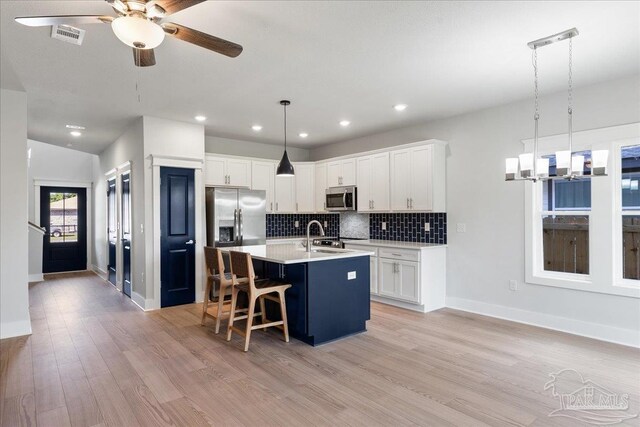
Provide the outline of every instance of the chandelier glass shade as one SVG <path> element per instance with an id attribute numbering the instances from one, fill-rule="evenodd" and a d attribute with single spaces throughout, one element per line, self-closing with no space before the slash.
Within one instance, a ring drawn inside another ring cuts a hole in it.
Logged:
<path id="1" fill-rule="evenodd" d="M 572 39 L 579 34 L 575 27 L 557 34 L 527 43 L 533 51 L 534 80 L 535 96 L 534 132 L 534 142 L 533 153 L 524 153 L 515 158 L 507 158 L 505 166 L 505 181 L 527 180 L 532 181 L 558 179 L 572 180 L 584 175 L 585 163 L 585 153 L 574 153 L 572 145 L 572 115 L 573 111 L 572 100 L 573 89 L 572 84 Z M 568 150 L 555 151 L 555 175 L 550 175 L 551 159 L 547 157 L 538 157 L 538 123 L 539 119 L 538 96 L 538 82 L 537 49 L 543 46 L 569 38 L 569 64 L 568 87 Z M 587 161 L 591 176 L 607 176 L 608 150 L 592 150 L 590 161 Z"/>
<path id="2" fill-rule="evenodd" d="M 283 100 L 279 102 L 284 107 L 284 152 L 281 160 L 277 167 L 276 175 L 283 177 L 293 177 L 295 173 L 294 168 L 290 161 L 288 156 L 286 147 L 287 143 L 287 131 L 286 112 L 286 108 L 291 102 L 287 100 Z"/>
<path id="3" fill-rule="evenodd" d="M 125 44 L 132 47 L 144 49 L 153 49 L 160 45 L 164 39 L 165 33 L 161 26 L 152 21 L 140 16 L 131 15 L 129 16 L 122 16 L 113 20 L 111 24 L 113 30 L 116 36 Z"/>

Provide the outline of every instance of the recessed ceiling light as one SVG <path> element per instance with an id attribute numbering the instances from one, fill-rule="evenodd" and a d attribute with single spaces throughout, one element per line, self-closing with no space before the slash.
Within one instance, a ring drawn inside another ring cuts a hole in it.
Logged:
<path id="1" fill-rule="evenodd" d="M 84 130 L 87 129 L 83 126 L 67 124 L 66 127 L 66 128 L 71 129 L 80 130 Z"/>
<path id="2" fill-rule="evenodd" d="M 303 138 L 307 138 L 308 137 L 308 133 L 304 132 L 300 132 L 302 133 L 299 133 L 299 137 Z"/>
<path id="3" fill-rule="evenodd" d="M 79 137 L 83 134 L 79 131 L 76 130 L 72 131 L 71 130 L 70 135 L 72 135 L 74 137 Z"/>
<path id="4" fill-rule="evenodd" d="M 395 104 L 393 108 L 397 111 L 404 111 L 407 107 L 407 105 L 405 104 L 397 104 L 396 106 Z"/>
<path id="5" fill-rule="evenodd" d="M 253 125 L 252 128 L 253 131 L 258 132 L 262 130 L 262 126 L 260 125 Z"/>
<path id="6" fill-rule="evenodd" d="M 196 121 L 202 122 L 206 120 L 206 117 L 202 115 L 198 115 L 194 117 Z"/>
<path id="7" fill-rule="evenodd" d="M 347 120 L 343 120 L 339 123 L 342 127 L 346 127 L 348 126 L 352 123 L 351 122 Z"/>

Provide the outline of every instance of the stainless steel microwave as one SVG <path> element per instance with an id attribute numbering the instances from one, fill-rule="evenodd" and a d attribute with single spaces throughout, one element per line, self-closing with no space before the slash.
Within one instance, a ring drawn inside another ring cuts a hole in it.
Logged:
<path id="1" fill-rule="evenodd" d="M 343 187 L 332 187 L 326 190 L 325 206 L 327 211 L 357 211 L 357 188 L 354 186 L 345 186 Z"/>

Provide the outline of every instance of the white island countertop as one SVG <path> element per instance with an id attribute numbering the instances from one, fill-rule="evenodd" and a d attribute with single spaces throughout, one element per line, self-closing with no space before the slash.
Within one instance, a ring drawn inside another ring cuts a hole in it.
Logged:
<path id="1" fill-rule="evenodd" d="M 312 252 L 306 252 L 305 248 L 298 244 L 273 244 L 269 245 L 242 246 L 232 247 L 224 247 L 218 248 L 224 252 L 232 251 L 247 252 L 255 259 L 282 264 L 289 264 L 313 262 L 374 255 L 374 253 L 366 251 L 343 249 L 316 247 L 312 248 Z"/>

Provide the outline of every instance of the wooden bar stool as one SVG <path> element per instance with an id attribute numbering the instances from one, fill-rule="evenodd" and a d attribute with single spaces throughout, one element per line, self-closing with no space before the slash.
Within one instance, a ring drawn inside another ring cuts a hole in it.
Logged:
<path id="1" fill-rule="evenodd" d="M 232 277 L 235 282 L 232 290 L 231 309 L 227 334 L 227 341 L 231 341 L 232 331 L 237 332 L 245 337 L 244 352 L 248 351 L 249 343 L 252 330 L 268 328 L 273 326 L 283 330 L 285 342 L 289 342 L 289 338 L 285 297 L 285 292 L 291 285 L 265 279 L 256 282 L 256 278 L 250 253 L 230 251 Z M 264 302 L 265 298 L 280 304 L 282 320 L 278 321 L 269 321 L 266 317 Z M 239 291 L 245 292 L 248 296 L 249 304 L 247 316 L 235 316 L 235 310 Z M 260 300 L 262 323 L 257 325 L 253 324 L 256 300 Z M 234 320 L 248 319 L 245 332 L 234 326 Z M 242 283 L 238 277 L 248 279 L 248 282 Z M 276 296 L 270 294 L 278 294 Z"/>
<path id="2" fill-rule="evenodd" d="M 203 310 L 201 323 L 204 327 L 206 316 L 215 320 L 215 334 L 219 333 L 220 324 L 222 319 L 229 318 L 229 312 L 223 312 L 225 304 L 231 306 L 231 300 L 225 298 L 228 292 L 233 286 L 233 273 L 226 273 L 222 253 L 219 249 L 211 247 L 204 247 L 206 266 L 208 275 L 203 302 Z M 217 304 L 217 309 L 214 314 L 208 312 L 208 308 L 211 304 Z M 237 283 L 249 283 L 247 278 L 237 279 Z M 217 290 L 217 297 L 212 296 L 212 290 Z M 239 312 L 246 312 L 248 309 L 243 309 Z"/>

